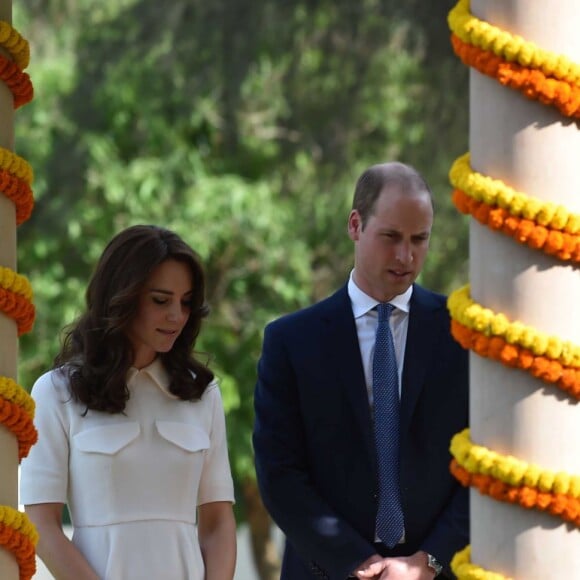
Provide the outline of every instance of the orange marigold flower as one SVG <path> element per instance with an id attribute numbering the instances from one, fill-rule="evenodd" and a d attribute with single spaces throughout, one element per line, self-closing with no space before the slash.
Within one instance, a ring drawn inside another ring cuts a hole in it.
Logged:
<path id="1" fill-rule="evenodd" d="M 519 354 L 519 349 L 513 345 L 505 344 L 505 345 L 501 352 L 500 358 L 501 362 L 502 362 L 508 366 L 512 367 L 517 366 L 518 362 Z"/>

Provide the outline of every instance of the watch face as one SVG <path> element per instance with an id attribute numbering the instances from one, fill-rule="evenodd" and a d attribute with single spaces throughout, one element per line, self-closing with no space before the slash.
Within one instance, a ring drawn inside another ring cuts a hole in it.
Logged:
<path id="1" fill-rule="evenodd" d="M 441 573 L 442 569 L 442 565 L 436 560 L 436 558 L 429 554 L 428 555 L 428 567 L 432 568 L 435 572 L 436 576 Z"/>

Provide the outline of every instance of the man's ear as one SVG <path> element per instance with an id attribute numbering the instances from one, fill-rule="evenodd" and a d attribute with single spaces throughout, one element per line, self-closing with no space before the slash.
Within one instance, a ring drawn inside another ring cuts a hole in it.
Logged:
<path id="1" fill-rule="evenodd" d="M 356 241 L 359 239 L 360 233 L 362 230 L 362 220 L 360 215 L 357 210 L 352 210 L 349 216 L 348 221 L 348 233 L 351 240 Z"/>

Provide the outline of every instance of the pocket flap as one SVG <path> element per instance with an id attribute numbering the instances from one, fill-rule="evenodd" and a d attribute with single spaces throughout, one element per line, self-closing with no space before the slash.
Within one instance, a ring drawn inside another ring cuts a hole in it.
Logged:
<path id="1" fill-rule="evenodd" d="M 210 444 L 209 436 L 203 429 L 184 423 L 157 420 L 156 426 L 159 433 L 164 439 L 187 451 L 192 452 L 201 451 L 209 448 Z"/>
<path id="2" fill-rule="evenodd" d="M 140 432 L 140 427 L 138 423 L 132 422 L 126 422 L 96 427 L 77 433 L 73 438 L 74 446 L 83 452 L 92 453 L 99 453 L 111 455 L 115 454 L 125 447 L 137 438 Z"/>

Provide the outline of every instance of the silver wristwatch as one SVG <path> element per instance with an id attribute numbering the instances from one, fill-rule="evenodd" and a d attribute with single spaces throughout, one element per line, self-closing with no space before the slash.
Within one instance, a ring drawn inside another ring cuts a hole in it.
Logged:
<path id="1" fill-rule="evenodd" d="M 433 570 L 435 574 L 435 578 L 436 577 L 442 572 L 443 567 L 438 561 L 435 557 L 428 553 L 427 554 L 427 566 Z"/>

